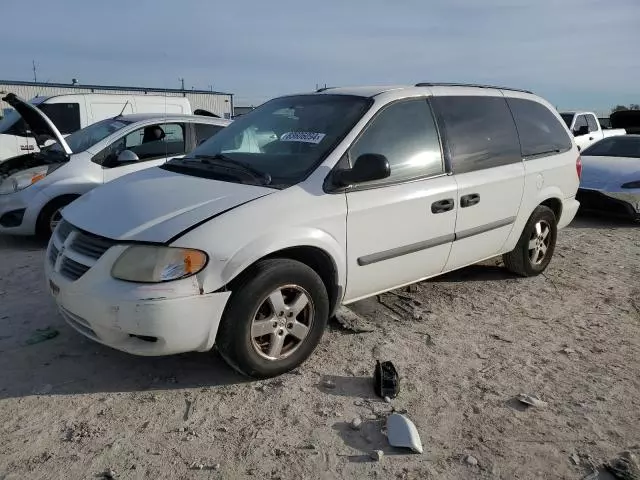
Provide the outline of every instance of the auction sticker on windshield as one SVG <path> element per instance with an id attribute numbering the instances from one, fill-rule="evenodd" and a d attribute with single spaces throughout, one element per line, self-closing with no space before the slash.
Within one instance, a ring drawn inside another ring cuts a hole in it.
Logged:
<path id="1" fill-rule="evenodd" d="M 327 134 L 322 133 L 306 132 L 288 132 L 283 134 L 280 138 L 281 141 L 292 142 L 300 142 L 317 144 L 321 142 L 326 135 Z"/>

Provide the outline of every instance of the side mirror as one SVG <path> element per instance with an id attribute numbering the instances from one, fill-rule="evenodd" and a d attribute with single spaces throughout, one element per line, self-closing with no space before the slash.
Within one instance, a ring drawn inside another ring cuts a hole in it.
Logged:
<path id="1" fill-rule="evenodd" d="M 337 170 L 334 175 L 334 182 L 341 186 L 346 186 L 371 181 L 380 180 L 390 176 L 390 166 L 388 160 L 384 155 L 376 154 L 364 154 L 356 159 L 355 163 L 351 169 L 347 169 Z"/>
<path id="2" fill-rule="evenodd" d="M 575 136 L 579 136 L 588 134 L 589 132 L 588 126 L 584 125 L 580 127 L 579 127 L 573 131 L 574 135 Z"/>
<path id="3" fill-rule="evenodd" d="M 121 152 L 120 153 L 117 158 L 117 164 L 121 164 L 134 163 L 139 161 L 139 157 L 132 151 L 130 150 L 125 150 Z"/>

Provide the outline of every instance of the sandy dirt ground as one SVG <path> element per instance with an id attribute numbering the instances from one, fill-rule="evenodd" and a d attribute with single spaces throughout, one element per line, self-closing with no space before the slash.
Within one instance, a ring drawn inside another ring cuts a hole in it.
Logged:
<path id="1" fill-rule="evenodd" d="M 269 381 L 252 382 L 233 373 L 216 354 L 191 354 L 162 358 L 138 358 L 95 344 L 68 327 L 57 313 L 45 287 L 42 274 L 43 246 L 24 239 L 0 239 L 0 479 L 84 479 L 106 477 L 129 479 L 237 479 L 367 478 L 396 479 L 581 479 L 623 450 L 640 448 L 640 225 L 581 217 L 560 234 L 555 256 L 544 276 L 527 279 L 515 278 L 492 261 L 420 283 L 416 291 L 401 291 L 360 302 L 352 307 L 377 328 L 372 333 L 354 334 L 333 323 L 315 354 L 297 371 Z M 390 448 L 382 429 L 391 409 L 405 411 L 418 428 L 425 450 L 421 455 Z M 401 377 L 401 394 L 390 405 L 374 396 L 371 376 L 376 358 L 394 361 Z M 526 407 L 513 398 L 521 393 L 535 394 L 548 404 L 540 408 Z M 49 326 L 60 333 L 54 338 L 30 345 L 29 340 Z M 374 449 L 385 452 L 380 462 L 369 458 Z M 363 421 L 358 430 L 351 427 L 355 417 Z"/>

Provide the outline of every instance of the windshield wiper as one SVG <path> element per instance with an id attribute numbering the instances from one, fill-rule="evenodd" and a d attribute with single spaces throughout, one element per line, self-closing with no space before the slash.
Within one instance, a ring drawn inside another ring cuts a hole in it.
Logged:
<path id="1" fill-rule="evenodd" d="M 221 153 L 214 155 L 195 155 L 194 158 L 199 159 L 203 164 L 218 166 L 230 169 L 240 170 L 248 174 L 253 178 L 258 180 L 265 185 L 269 185 L 273 179 L 269 173 L 263 172 L 243 162 L 231 158 Z"/>

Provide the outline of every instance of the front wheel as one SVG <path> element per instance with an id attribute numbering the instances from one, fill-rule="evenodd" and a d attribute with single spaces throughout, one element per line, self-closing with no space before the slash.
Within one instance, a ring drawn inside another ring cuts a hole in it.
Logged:
<path id="1" fill-rule="evenodd" d="M 546 269 L 554 253 L 557 235 L 557 224 L 554 212 L 546 206 L 537 206 L 524 228 L 520 238 L 514 250 L 502 256 L 507 269 L 519 275 L 527 277 L 539 275 Z"/>
<path id="2" fill-rule="evenodd" d="M 45 241 L 49 239 L 55 229 L 62 219 L 61 210 L 75 200 L 79 196 L 75 195 L 66 195 L 55 199 L 54 199 L 43 208 L 38 217 L 36 225 L 36 236 Z"/>
<path id="3" fill-rule="evenodd" d="M 318 274 L 304 263 L 288 259 L 267 259 L 259 262 L 233 284 L 233 293 L 223 315 L 216 343 L 221 354 L 228 363 L 242 374 L 256 378 L 266 378 L 276 376 L 293 369 L 305 361 L 312 353 L 322 337 L 328 319 L 329 301 L 326 288 Z"/>

